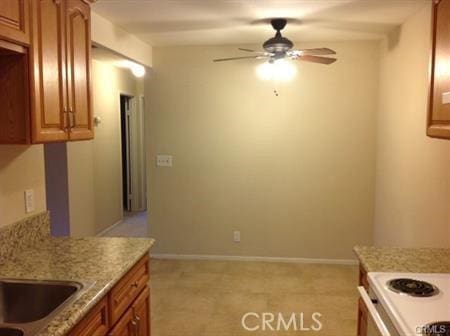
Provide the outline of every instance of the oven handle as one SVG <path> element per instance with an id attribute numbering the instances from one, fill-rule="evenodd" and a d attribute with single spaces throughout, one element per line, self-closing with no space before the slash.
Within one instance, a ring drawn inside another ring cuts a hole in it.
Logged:
<path id="1" fill-rule="evenodd" d="M 382 336 L 391 336 L 391 335 L 383 321 L 380 316 L 366 290 L 363 286 L 360 286 L 356 289 L 358 289 L 359 293 L 367 308 L 371 316 Z"/>

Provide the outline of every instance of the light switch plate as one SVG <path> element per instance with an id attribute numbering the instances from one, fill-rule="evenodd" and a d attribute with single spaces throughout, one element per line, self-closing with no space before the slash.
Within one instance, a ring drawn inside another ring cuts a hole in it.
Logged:
<path id="1" fill-rule="evenodd" d="M 442 104 L 450 104 L 450 92 L 446 92 L 442 94 Z"/>
<path id="2" fill-rule="evenodd" d="M 240 242 L 241 240 L 241 232 L 239 231 L 234 231 L 233 234 L 233 238 L 234 242 Z"/>
<path id="3" fill-rule="evenodd" d="M 172 155 L 157 155 L 156 158 L 156 165 L 159 167 L 172 167 L 173 163 L 173 159 Z"/>
<path id="4" fill-rule="evenodd" d="M 34 211 L 35 210 L 34 191 L 33 189 L 28 189 L 24 191 L 25 201 L 25 209 L 26 213 L 30 213 Z"/>

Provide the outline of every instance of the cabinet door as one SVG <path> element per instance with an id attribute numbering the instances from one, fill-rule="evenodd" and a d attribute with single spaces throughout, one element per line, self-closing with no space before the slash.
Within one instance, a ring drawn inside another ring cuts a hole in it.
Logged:
<path id="1" fill-rule="evenodd" d="M 434 0 L 433 13 L 433 37 L 432 60 L 430 103 L 430 108 L 428 122 L 428 128 L 427 132 L 429 136 L 450 139 L 450 65 L 449 61 L 450 57 L 450 0 Z"/>
<path id="2" fill-rule="evenodd" d="M 30 10 L 30 0 L 0 0 L 0 38 L 27 45 L 30 40 L 29 18 Z"/>
<path id="3" fill-rule="evenodd" d="M 113 329 L 107 334 L 110 336 L 136 336 L 136 332 L 137 324 L 135 320 L 134 319 L 133 313 L 131 309 L 130 309 L 126 311 L 126 312 L 117 323 Z"/>
<path id="4" fill-rule="evenodd" d="M 70 336 L 104 336 L 107 334 L 109 327 L 107 299 L 105 298 L 85 316 L 82 321 L 73 328 L 69 335 Z"/>
<path id="5" fill-rule="evenodd" d="M 31 57 L 32 59 L 31 65 L 32 85 L 32 120 L 32 141 L 35 143 L 67 140 L 68 136 L 64 111 L 67 108 L 65 90 L 65 42 L 64 9 L 62 0 L 34 0 L 32 4 L 33 26 L 33 40 Z"/>
<path id="6" fill-rule="evenodd" d="M 90 24 L 90 6 L 81 0 L 67 0 L 66 20 L 67 52 L 67 80 L 68 104 L 70 129 L 69 140 L 84 140 L 93 138 L 92 102 L 91 87 L 91 47 Z"/>
<path id="7" fill-rule="evenodd" d="M 134 315 L 134 319 L 136 323 L 136 330 L 137 328 L 136 336 L 150 336 L 150 291 L 148 287 L 139 295 L 132 307 Z"/>

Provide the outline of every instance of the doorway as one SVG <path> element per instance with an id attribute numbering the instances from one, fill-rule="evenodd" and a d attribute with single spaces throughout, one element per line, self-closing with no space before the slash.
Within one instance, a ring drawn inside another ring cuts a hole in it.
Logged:
<path id="1" fill-rule="evenodd" d="M 122 173 L 122 182 L 123 190 L 122 194 L 123 202 L 123 209 L 126 217 L 130 212 L 143 212 L 147 211 L 145 154 L 144 147 L 144 96 L 136 97 L 124 94 L 120 94 L 121 139 Z"/>
<path id="2" fill-rule="evenodd" d="M 121 125 L 121 140 L 122 162 L 122 181 L 123 189 L 122 193 L 123 201 L 123 207 L 124 211 L 131 211 L 131 183 L 130 164 L 130 132 L 129 128 L 130 124 L 129 120 L 131 112 L 130 112 L 132 100 L 133 98 L 129 96 L 124 95 L 120 95 L 120 103 Z"/>

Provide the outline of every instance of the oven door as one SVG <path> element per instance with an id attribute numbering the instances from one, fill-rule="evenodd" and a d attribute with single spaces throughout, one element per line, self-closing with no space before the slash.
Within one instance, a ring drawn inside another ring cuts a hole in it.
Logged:
<path id="1" fill-rule="evenodd" d="M 369 295 L 364 287 L 360 286 L 358 289 L 361 298 L 366 306 L 368 312 L 367 327 L 367 336 L 400 336 L 400 335 L 393 325 L 390 319 L 377 298 L 372 291 Z"/>

